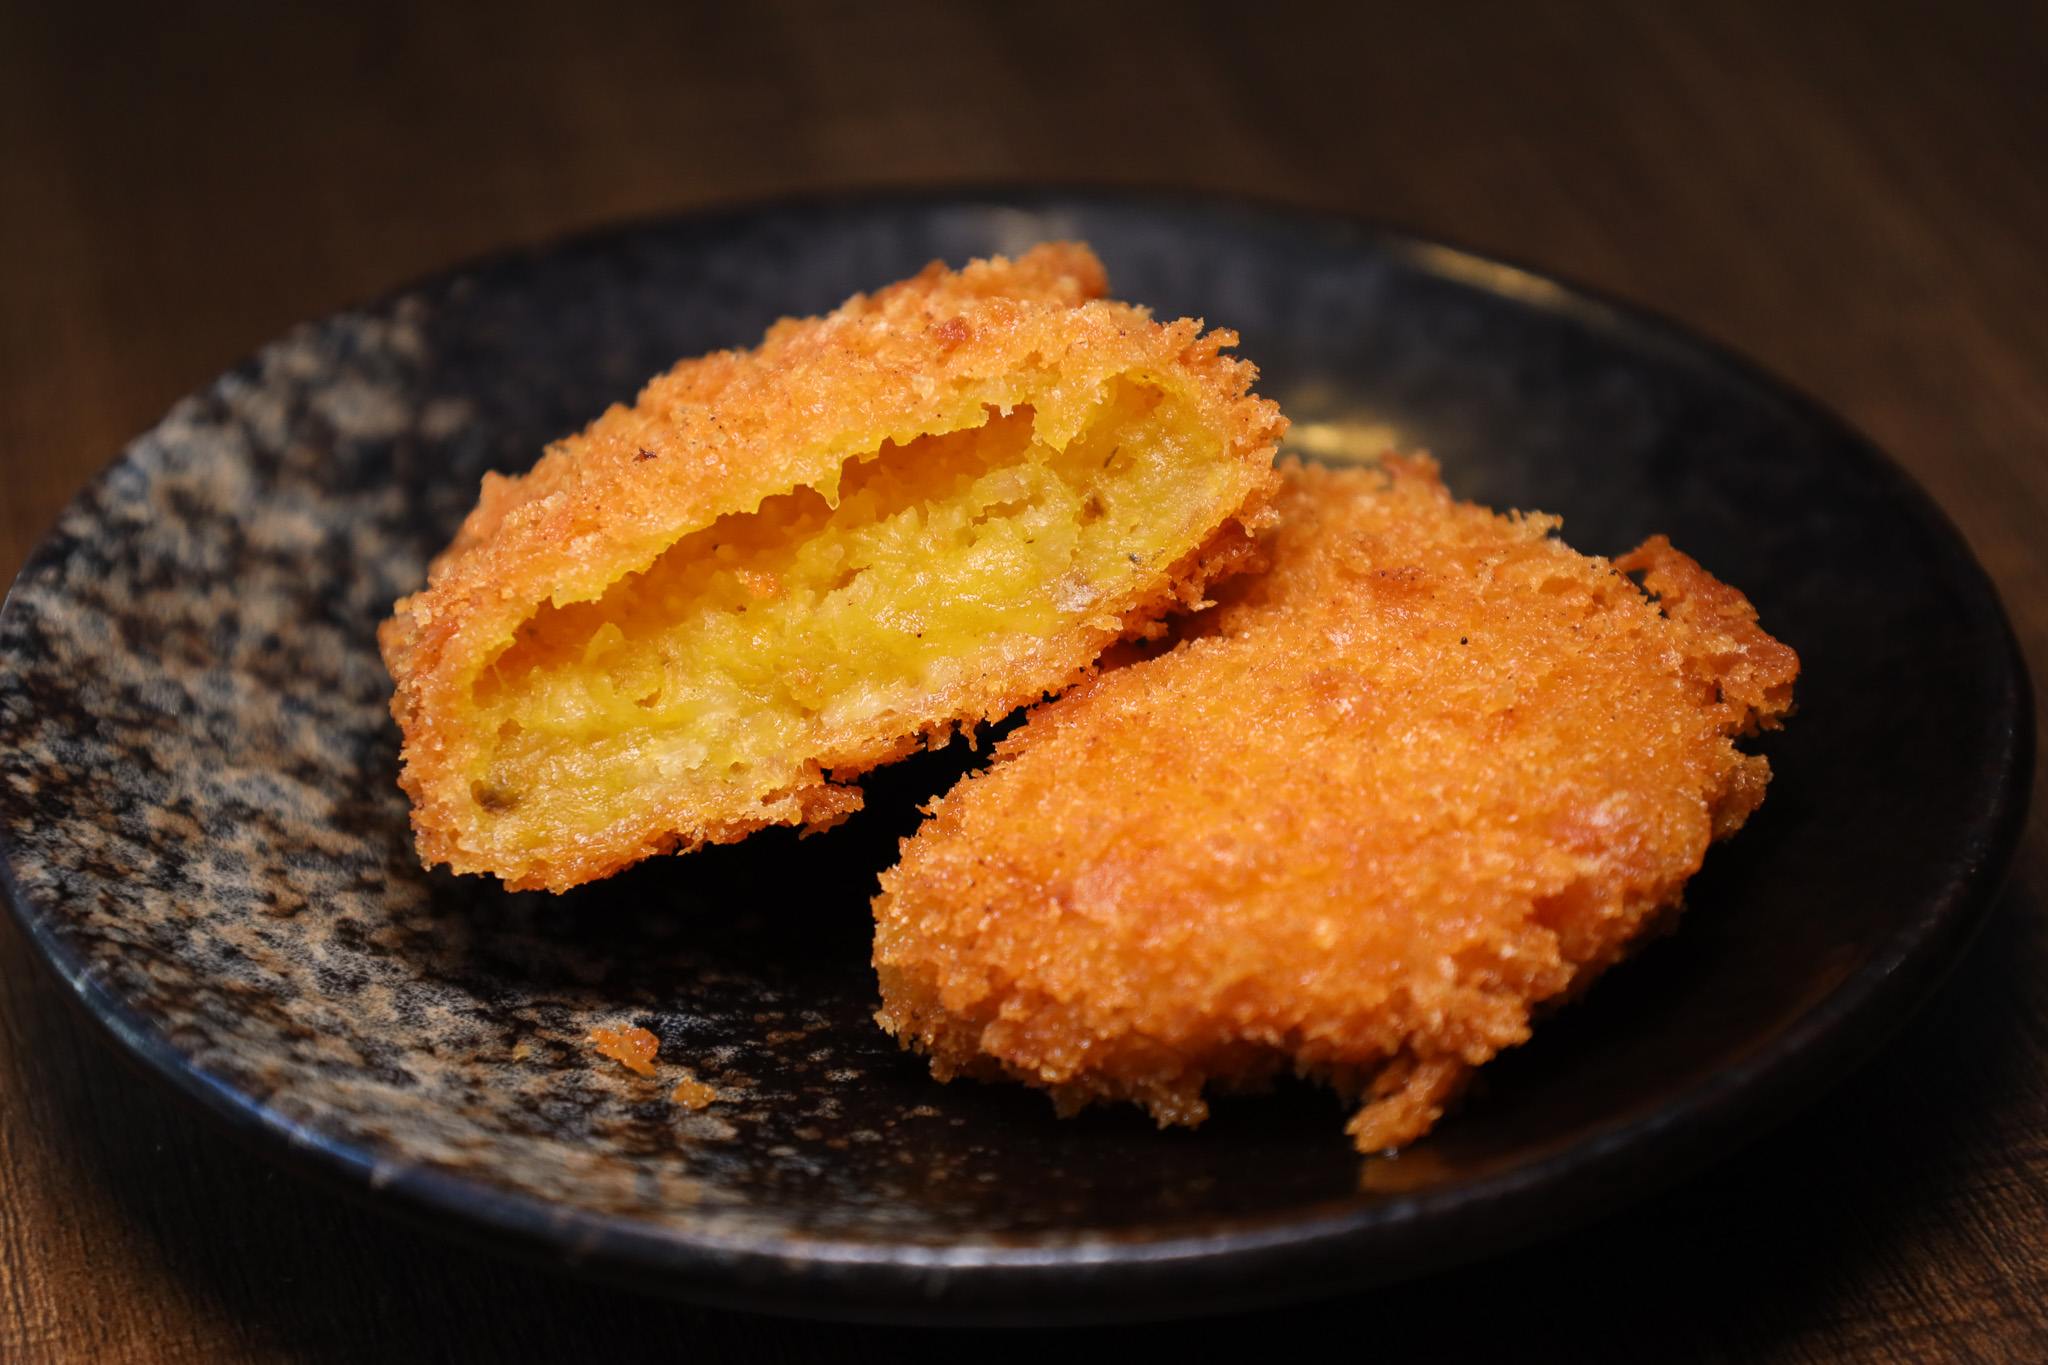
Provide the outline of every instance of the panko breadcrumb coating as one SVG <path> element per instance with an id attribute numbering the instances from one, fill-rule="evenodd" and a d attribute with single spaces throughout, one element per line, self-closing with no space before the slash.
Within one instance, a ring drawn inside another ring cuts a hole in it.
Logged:
<path id="1" fill-rule="evenodd" d="M 419 593 L 400 602 L 379 634 L 405 739 L 403 776 L 422 860 L 499 876 L 511 888 L 567 889 L 668 849 L 731 841 L 772 823 L 831 827 L 862 804 L 849 777 L 1075 682 L 1110 642 L 1156 630 L 1156 619 L 1246 563 L 1275 485 L 1270 455 L 1286 421 L 1250 391 L 1254 367 L 1221 354 L 1237 337 L 1102 299 L 1104 272 L 1085 245 L 1043 244 L 1021 257 L 926 271 L 820 318 L 778 322 L 758 349 L 686 360 L 514 478 L 486 474 L 481 499 Z"/>
<path id="2" fill-rule="evenodd" d="M 1284 1068 L 1325 1079 L 1364 1101 L 1348 1128 L 1361 1152 L 1399 1147 L 1428 1131 L 1479 1064 L 1529 1037 L 1531 1006 L 1574 992 L 1675 911 L 1711 840 L 1733 833 L 1763 798 L 1769 765 L 1730 742 L 1789 713 L 1797 656 L 1758 628 L 1750 603 L 1658 537 L 1616 563 L 1579 555 L 1551 536 L 1558 520 L 1453 503 L 1428 460 L 1388 457 L 1386 473 L 1287 465 L 1269 574 L 1227 584 L 1220 609 L 1174 651 L 1102 674 L 1039 710 L 998 748 L 997 761 L 938 801 L 875 898 L 881 1025 L 930 1057 L 934 1075 L 1011 1076 L 1048 1089 L 1063 1113 L 1097 1100 L 1134 1099 L 1165 1125 L 1204 1119 L 1203 1086 L 1256 1087 Z"/>

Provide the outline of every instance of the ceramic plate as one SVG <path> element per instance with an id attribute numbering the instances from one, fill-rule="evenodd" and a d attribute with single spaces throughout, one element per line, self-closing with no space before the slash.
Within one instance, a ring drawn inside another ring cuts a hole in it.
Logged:
<path id="1" fill-rule="evenodd" d="M 0 830 L 8 895 L 36 947 L 121 1050 L 278 1159 L 448 1232 L 615 1281 L 788 1312 L 989 1321 L 1190 1312 L 1409 1275 L 1550 1234 L 1675 1179 L 1775 1121 L 1877 1044 L 1957 960 L 1987 908 L 2022 818 L 2032 741 L 2026 676 L 1994 592 L 1950 525 L 1896 468 L 1841 424 L 1757 372 L 1670 326 L 1541 277 L 1423 241 L 1284 211 L 1189 199 L 1045 194 L 827 200 L 639 226 L 489 261 L 296 330 L 177 406 L 67 509 L 15 583 L 0 621 Z M 1778 774 L 1762 812 L 1695 880 L 1684 923 L 1492 1066 L 1464 1109 L 1395 1160 L 1353 1154 L 1334 1098 L 1307 1085 L 1221 1102 L 1202 1130 L 1161 1132 L 1128 1106 L 1057 1121 L 1045 1097 L 1014 1086 L 940 1085 L 874 1027 L 867 898 L 917 811 L 972 761 L 964 744 L 872 775 L 866 813 L 810 841 L 777 830 L 555 897 L 422 870 L 413 853 L 374 628 L 452 534 L 487 469 L 513 471 L 683 355 L 754 342 L 765 326 L 916 271 L 1060 235 L 1092 241 L 1119 296 L 1236 329 L 1309 454 L 1340 460 L 1392 440 L 1435 451 L 1458 495 L 1560 513 L 1573 546 L 1612 555 L 1658 530 L 1742 589 L 1804 661 L 1798 717 L 1762 743 Z M 592 1054 L 589 1028 L 628 1021 L 656 1032 L 667 1071 L 647 1082 Z M 681 1065 L 720 1086 L 722 1102 L 690 1114 L 667 1099 Z"/>

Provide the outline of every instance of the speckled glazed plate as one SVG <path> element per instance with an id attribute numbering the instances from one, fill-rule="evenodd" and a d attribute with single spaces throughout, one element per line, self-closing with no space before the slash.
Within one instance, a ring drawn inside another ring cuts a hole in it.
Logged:
<path id="1" fill-rule="evenodd" d="M 39 951 L 121 1050 L 276 1158 L 448 1232 L 616 1281 L 787 1312 L 1024 1321 L 1196 1311 L 1414 1274 L 1559 1231 L 1682 1175 L 1771 1123 L 1857 1060 L 1920 1001 L 1969 943 L 2013 846 L 2032 760 L 2027 680 L 1994 592 L 1948 523 L 1886 459 L 1811 404 L 1674 328 L 1533 275 L 1417 240 L 1274 210 L 1184 199 L 1050 194 L 832 200 L 641 226 L 487 262 L 294 331 L 178 406 L 69 507 L 15 583 L 0 621 L 0 827 L 8 896 Z M 1335 459 L 1393 438 L 1435 451 L 1460 495 L 1561 513 L 1574 546 L 1613 554 L 1660 530 L 1749 595 L 1805 662 L 1797 720 L 1765 743 L 1778 775 L 1762 813 L 1696 879 L 1685 923 L 1487 1070 L 1483 1087 L 1431 1137 L 1394 1160 L 1353 1154 L 1334 1098 L 1305 1085 L 1221 1103 L 1203 1130 L 1159 1132 L 1128 1107 L 1057 1121 L 1043 1096 L 1014 1086 L 940 1085 L 873 1026 L 867 897 L 922 801 L 965 769 L 965 744 L 873 775 L 865 814 L 807 842 L 782 833 L 647 866 L 557 899 L 422 870 L 413 854 L 374 627 L 454 531 L 487 468 L 512 471 L 682 355 L 751 342 L 779 315 L 813 313 L 937 259 L 1015 250 L 1049 235 L 1090 239 L 1123 297 L 1236 328 L 1309 453 Z M 666 1070 L 648 1082 L 592 1055 L 587 1030 L 622 1021 L 655 1031 Z M 722 1088 L 722 1103 L 688 1114 L 666 1098 L 684 1064 Z"/>

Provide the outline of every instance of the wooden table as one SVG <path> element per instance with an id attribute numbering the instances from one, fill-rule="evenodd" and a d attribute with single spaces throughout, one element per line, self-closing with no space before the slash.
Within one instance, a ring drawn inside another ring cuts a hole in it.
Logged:
<path id="1" fill-rule="evenodd" d="M 74 489 L 174 400 L 287 326 L 473 254 L 612 220 L 824 187 L 1057 179 L 1240 192 L 1382 219 L 1547 268 L 1658 309 L 1750 355 L 1846 415 L 1927 484 L 1999 582 L 2037 673 L 2048 676 L 2048 7 L 1705 4 L 1119 5 L 1044 0 L 1028 5 L 854 4 L 356 7 L 323 19 L 256 3 L 190 14 L 12 4 L 0 13 L 0 568 L 8 577 Z M 2043 802 L 1987 936 L 1930 1009 L 1863 1070 L 1770 1137 L 1644 1206 L 1529 1250 L 1435 1279 L 1301 1308 L 1157 1328 L 1004 1335 L 823 1326 L 696 1310 L 557 1279 L 442 1243 L 277 1174 L 141 1083 L 75 1019 L 9 926 L 0 938 L 0 1359 L 100 1361 L 1029 1358 L 1096 1345 L 1214 1360 L 1300 1348 L 1330 1328 L 1374 1359 L 1759 1360 L 2043 1359 L 2048 1353 L 2048 809 Z"/>

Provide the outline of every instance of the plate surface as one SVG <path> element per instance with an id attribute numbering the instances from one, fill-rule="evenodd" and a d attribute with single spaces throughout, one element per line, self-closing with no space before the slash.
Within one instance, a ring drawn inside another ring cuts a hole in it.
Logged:
<path id="1" fill-rule="evenodd" d="M 1677 329 L 1539 277 L 1418 240 L 1275 210 L 1192 199 L 1043 194 L 826 200 L 631 228 L 481 264 L 295 331 L 178 406 L 69 507 L 17 580 L 0 618 L 0 872 L 33 943 L 122 1050 L 267 1153 L 445 1231 L 620 1282 L 785 1311 L 913 1319 L 1042 1320 L 1198 1311 L 1413 1274 L 1560 1231 L 1683 1175 L 1777 1120 L 1883 1040 L 1955 962 L 1988 908 L 2022 820 L 2033 745 L 2027 678 L 1993 590 L 1951 527 L 1895 467 L 1824 412 Z M 486 469 L 513 471 L 680 356 L 753 342 L 776 316 L 812 313 L 915 270 L 1058 235 L 1091 240 L 1118 296 L 1235 328 L 1312 452 L 1373 445 L 1377 428 L 1436 453 L 1459 496 L 1562 513 L 1573 546 L 1614 555 L 1659 530 L 1748 595 L 1804 662 L 1798 717 L 1762 744 L 1778 773 L 1761 813 L 1694 881 L 1685 922 L 1493 1065 L 1463 1110 L 1399 1159 L 1359 1159 L 1331 1096 L 1303 1085 L 1221 1103 L 1203 1130 L 1159 1132 L 1128 1106 L 1058 1122 L 1043 1096 L 1014 1086 L 938 1085 L 873 1026 L 867 897 L 923 801 L 973 761 L 962 743 L 870 776 L 868 810 L 832 834 L 800 841 L 786 831 L 650 865 L 560 898 L 422 871 L 413 854 L 374 628 L 453 532 Z M 588 1028 L 623 1021 L 659 1034 L 664 1075 L 646 1082 L 591 1053 Z M 726 1101 L 687 1115 L 666 1099 L 683 1065 L 724 1088 Z"/>

